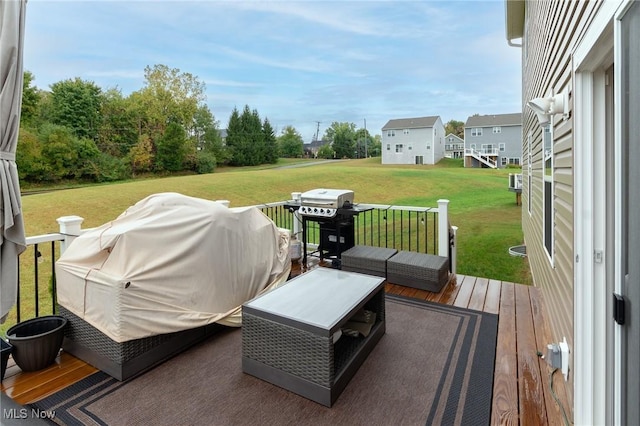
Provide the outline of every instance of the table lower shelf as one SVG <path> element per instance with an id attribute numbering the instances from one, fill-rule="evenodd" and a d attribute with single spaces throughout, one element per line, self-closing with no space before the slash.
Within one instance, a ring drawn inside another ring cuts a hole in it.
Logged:
<path id="1" fill-rule="evenodd" d="M 335 361 L 339 363 L 334 377 L 329 383 L 321 384 L 257 360 L 243 354 L 242 361 L 242 367 L 244 372 L 298 394 L 328 407 L 332 406 L 369 354 L 386 331 L 386 324 L 384 319 L 375 324 L 367 338 L 361 337 L 356 345 L 351 344 L 352 348 L 346 349 L 351 353 L 345 354 L 334 354 Z M 343 336 L 336 344 L 338 348 L 341 339 L 351 339 L 347 336 Z M 337 360 L 342 357 L 342 362 Z"/>

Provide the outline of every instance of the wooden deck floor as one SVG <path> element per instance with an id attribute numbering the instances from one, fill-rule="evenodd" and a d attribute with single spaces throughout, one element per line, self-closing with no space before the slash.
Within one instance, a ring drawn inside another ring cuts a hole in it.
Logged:
<path id="1" fill-rule="evenodd" d="M 564 422 L 561 406 L 570 414 L 562 376 L 559 371 L 551 376 L 551 369 L 537 352 L 546 353 L 546 346 L 549 342 L 544 310 L 538 289 L 533 287 L 477 277 L 456 275 L 439 294 L 386 283 L 386 292 L 467 308 L 498 314 L 499 320 L 494 382 L 492 414 L 492 424 L 523 425 L 558 425 Z M 66 353 L 62 353 L 51 367 L 37 372 L 23 373 L 10 359 L 1 390 L 20 404 L 25 404 L 35 401 L 62 389 L 94 372 L 94 368 Z M 561 405 L 556 402 L 549 379 L 553 379 L 553 387 Z M 300 268 L 295 268 L 291 275 L 301 273 Z"/>

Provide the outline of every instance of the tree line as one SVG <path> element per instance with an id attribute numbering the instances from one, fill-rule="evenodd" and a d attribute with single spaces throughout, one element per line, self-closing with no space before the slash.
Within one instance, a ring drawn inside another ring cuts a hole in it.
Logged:
<path id="1" fill-rule="evenodd" d="M 241 166 L 275 163 L 279 157 L 299 157 L 304 155 L 303 139 L 293 126 L 286 126 L 278 137 L 267 118 L 262 119 L 257 111 L 246 105 L 240 112 L 236 107 L 232 112 L 225 132 L 221 133 L 220 124 L 205 103 L 205 84 L 192 74 L 163 65 L 145 67 L 143 87 L 125 97 L 117 87 L 104 90 L 93 82 L 75 78 L 53 83 L 48 91 L 39 89 L 34 85 L 35 76 L 27 70 L 24 75 L 21 122 L 16 158 L 20 179 L 33 183 L 53 183 L 65 180 L 79 180 L 101 182 L 125 179 L 145 174 L 163 174 L 181 172 L 210 173 L 219 165 Z M 369 145 L 368 155 L 375 155 L 374 141 L 365 130 L 356 130 L 354 123 L 336 123 L 325 132 L 323 139 L 331 143 L 321 152 L 324 158 L 363 157 Z"/>
<path id="2" fill-rule="evenodd" d="M 101 182 L 124 179 L 147 173 L 168 173 L 186 171 L 205 173 L 213 171 L 217 164 L 228 161 L 218 129 L 218 123 L 204 102 L 205 85 L 191 74 L 161 64 L 144 69 L 144 87 L 125 97 L 117 87 L 104 90 L 93 82 L 75 78 L 57 82 L 51 85 L 49 91 L 39 89 L 33 84 L 35 76 L 26 70 L 24 74 L 21 125 L 16 157 L 20 178 L 28 182 L 56 182 L 69 179 Z"/>

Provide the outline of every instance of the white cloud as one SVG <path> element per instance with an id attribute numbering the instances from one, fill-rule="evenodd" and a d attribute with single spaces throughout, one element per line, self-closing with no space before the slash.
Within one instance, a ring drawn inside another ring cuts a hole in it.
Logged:
<path id="1" fill-rule="evenodd" d="M 208 105 L 224 127 L 234 106 L 242 107 L 247 104 L 280 128 L 292 123 L 307 140 L 315 133 L 317 120 L 328 126 L 333 121 L 350 121 L 361 127 L 366 117 L 368 129 L 376 133 L 388 119 L 409 116 L 439 115 L 446 121 L 452 118 L 463 120 L 473 113 L 515 112 L 520 106 L 520 50 L 509 47 L 504 39 L 504 5 L 499 1 L 299 1 L 169 1 L 165 0 L 133 1 L 106 0 L 64 1 L 30 0 L 28 4 L 25 67 L 35 75 L 37 86 L 43 88 L 62 79 L 78 77 L 94 81 L 103 88 L 120 87 L 125 95 L 144 85 L 144 66 L 162 64 L 195 75 L 206 84 Z"/>

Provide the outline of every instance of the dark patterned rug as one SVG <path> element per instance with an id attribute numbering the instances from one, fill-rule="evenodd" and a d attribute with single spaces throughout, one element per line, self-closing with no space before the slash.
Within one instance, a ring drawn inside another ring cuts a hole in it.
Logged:
<path id="1" fill-rule="evenodd" d="M 241 329 L 225 331 L 190 349 L 131 381 L 122 383 L 101 372 L 96 373 L 62 391 L 33 404 L 31 408 L 55 413 L 55 423 L 66 425 L 85 424 L 110 425 L 134 424 L 177 425 L 248 425 L 298 425 L 447 424 L 490 424 L 498 316 L 490 314 L 394 296 L 387 296 L 386 311 L 386 333 L 368 357 L 332 407 L 328 408 L 242 372 L 241 365 Z"/>

